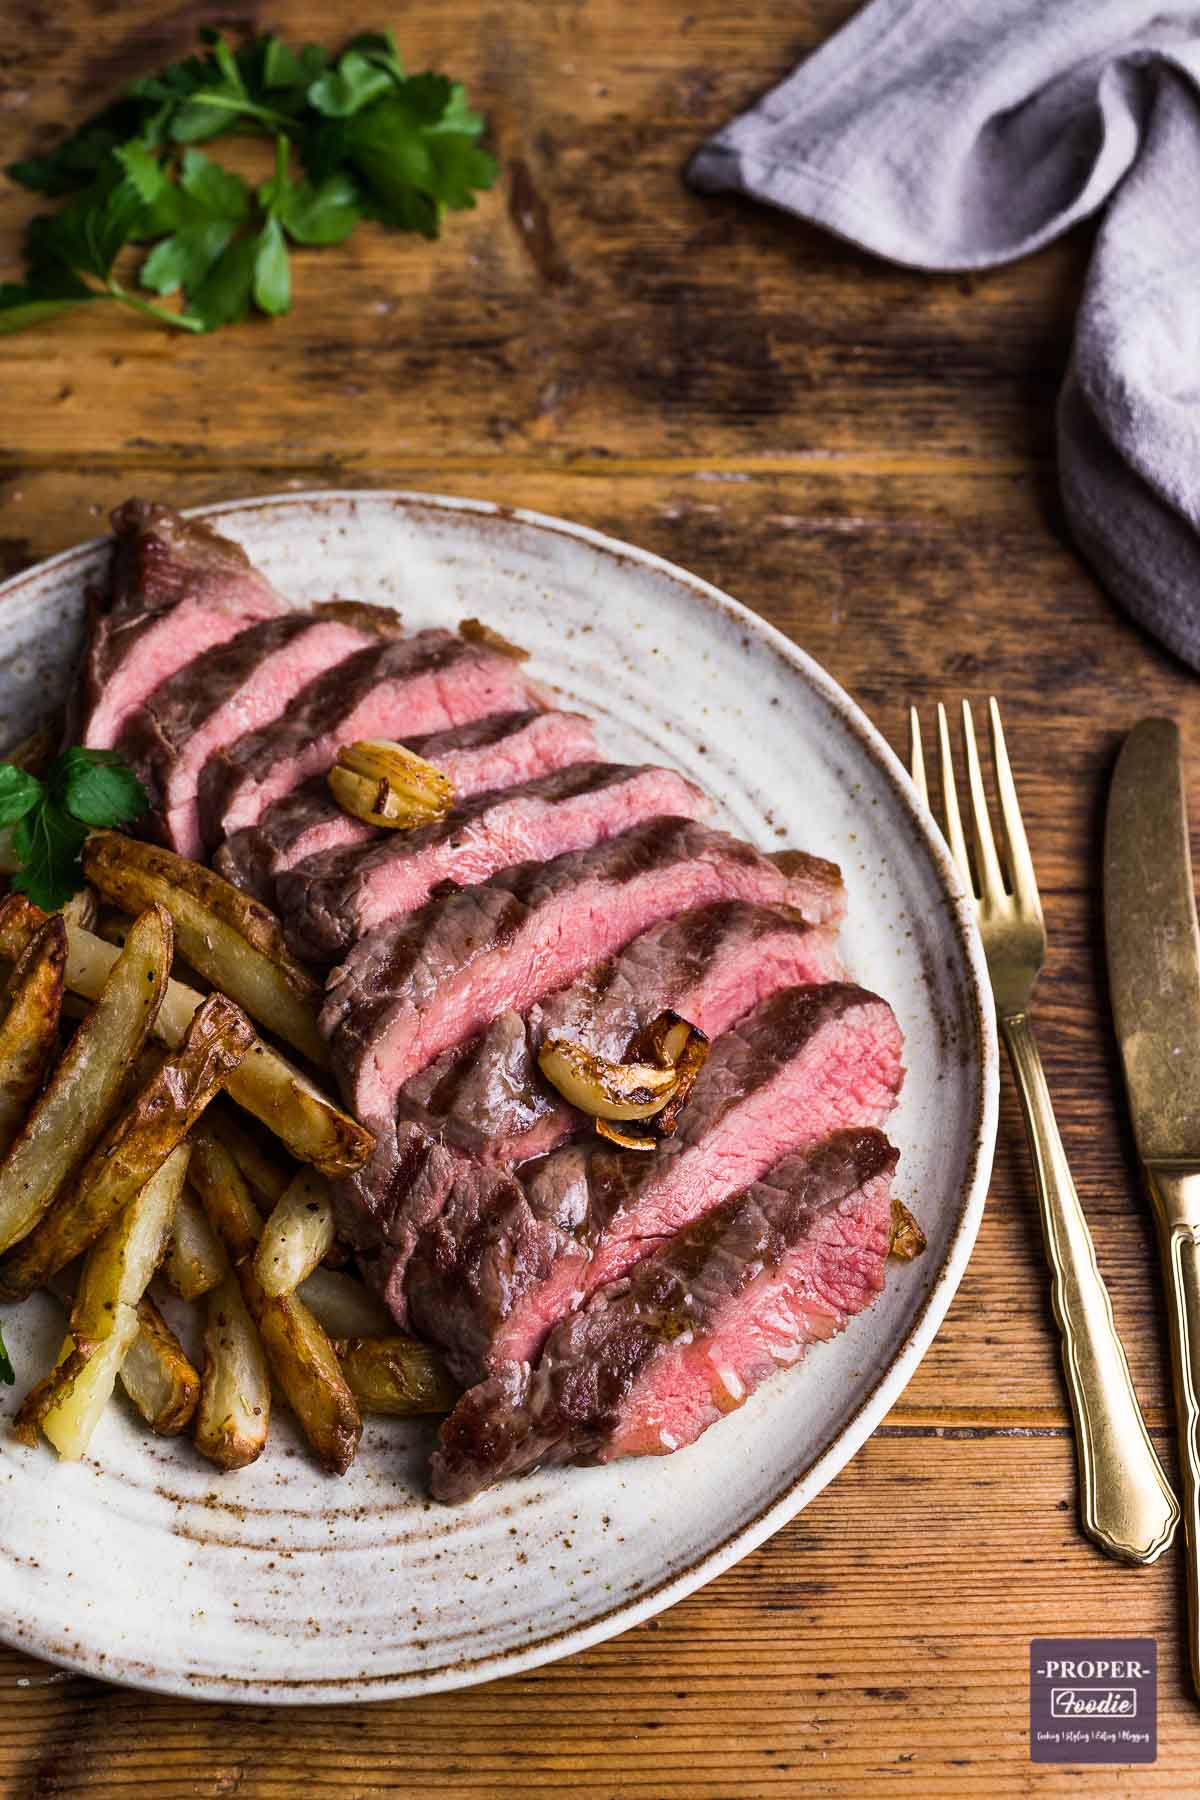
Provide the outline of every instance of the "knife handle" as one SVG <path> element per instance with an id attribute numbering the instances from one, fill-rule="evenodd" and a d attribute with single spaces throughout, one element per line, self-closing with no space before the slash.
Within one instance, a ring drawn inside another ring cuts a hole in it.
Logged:
<path id="1" fill-rule="evenodd" d="M 1183 1479 L 1188 1601 L 1188 1636 L 1193 1685 L 1200 1694 L 1200 1168 L 1153 1162 L 1146 1167 L 1160 1231 L 1167 1294 L 1181 1470 Z"/>
<path id="2" fill-rule="evenodd" d="M 1040 1057 L 1027 1015 L 1021 1012 L 1000 1019 L 1013 1067 L 1034 1161 L 1045 1245 L 1052 1272 L 1052 1302 L 1061 1333 L 1064 1373 L 1075 1426 L 1084 1530 L 1103 1551 L 1119 1560 L 1137 1564 L 1151 1563 L 1171 1544 L 1180 1511 L 1150 1439 L 1132 1385 L 1124 1350 L 1116 1330 L 1109 1296 L 1098 1269 L 1093 1244 L 1066 1159 Z"/>

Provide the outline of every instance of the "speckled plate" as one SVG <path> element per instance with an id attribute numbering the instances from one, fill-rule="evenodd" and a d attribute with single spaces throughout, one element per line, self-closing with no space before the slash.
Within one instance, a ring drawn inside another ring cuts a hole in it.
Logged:
<path id="1" fill-rule="evenodd" d="M 223 1700 L 305 1703 L 406 1695 L 481 1681 L 560 1657 L 629 1627 L 712 1579 L 790 1519 L 832 1480 L 897 1400 L 941 1322 L 966 1265 L 983 1207 L 995 1131 L 997 1066 L 991 999 L 977 934 L 943 844 L 892 753 L 852 701 L 801 650 L 722 593 L 668 563 L 582 528 L 531 514 L 416 494 L 332 494 L 275 497 L 216 509 L 220 523 L 297 603 L 339 594 L 395 605 L 413 627 L 477 616 L 533 649 L 532 672 L 598 721 L 605 749 L 621 759 L 665 761 L 702 781 L 720 802 L 720 821 L 766 849 L 798 844 L 842 863 L 851 896 L 844 955 L 854 975 L 892 1000 L 906 1034 L 908 1077 L 891 1132 L 901 1152 L 897 1191 L 913 1202 L 930 1244 L 915 1265 L 890 1265 L 885 1295 L 841 1337 L 772 1381 L 686 1453 L 595 1469 L 534 1474 L 454 1511 L 431 1507 L 422 1480 L 433 1429 L 424 1422 L 369 1421 L 357 1463 L 341 1482 L 319 1474 L 283 1415 L 257 1465 L 222 1479 L 183 1442 L 153 1439 L 115 1404 L 81 1464 L 57 1464 L 47 1449 L 24 1450 L 0 1427 L 0 1637 L 56 1663 L 146 1688 Z M 62 555 L 0 588 L 0 742 L 31 728 L 63 691 L 79 643 L 85 587 L 104 570 L 106 546 L 94 543 Z M 3 1320 L 21 1383 L 0 1402 L 8 1413 L 53 1353 L 62 1319 L 38 1296 Z"/>

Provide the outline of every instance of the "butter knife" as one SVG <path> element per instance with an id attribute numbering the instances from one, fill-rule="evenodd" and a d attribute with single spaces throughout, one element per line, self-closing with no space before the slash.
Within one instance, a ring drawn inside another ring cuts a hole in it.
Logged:
<path id="1" fill-rule="evenodd" d="M 1193 1683 L 1200 1694 L 1200 969 L 1200 951 L 1179 730 L 1172 720 L 1147 718 L 1131 731 L 1118 758 L 1108 805 L 1104 858 L 1104 913 L 1112 1005 L 1137 1146 L 1159 1234 L 1167 1299 L 1184 1499 L 1188 1601 L 1188 1637 Z"/>

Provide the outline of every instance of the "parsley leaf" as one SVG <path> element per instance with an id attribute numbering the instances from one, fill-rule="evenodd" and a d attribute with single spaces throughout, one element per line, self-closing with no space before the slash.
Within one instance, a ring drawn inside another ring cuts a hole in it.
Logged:
<path id="1" fill-rule="evenodd" d="M 42 785 L 38 778 L 12 764 L 0 764 L 0 827 L 12 827 L 41 800 Z"/>
<path id="2" fill-rule="evenodd" d="M 79 854 L 91 828 L 117 826 L 131 822 L 147 810 L 147 798 L 139 781 L 116 752 L 74 747 L 59 755 L 43 781 L 10 763 L 0 763 L 0 825 L 12 827 L 12 846 L 20 864 L 11 885 L 48 911 L 57 908 L 84 884 Z"/>
<path id="3" fill-rule="evenodd" d="M 139 780 L 118 753 L 75 746 L 68 749 L 57 758 L 49 776 L 49 788 L 74 819 L 94 828 L 111 828 L 129 823 L 143 815 L 147 809 L 147 797 Z"/>
<path id="4" fill-rule="evenodd" d="M 291 292 L 288 242 L 314 246 L 341 243 L 363 216 L 435 239 L 445 212 L 470 207 L 495 178 L 495 162 L 478 145 L 484 121 L 469 109 L 463 87 L 432 71 L 408 77 L 390 33 L 360 32 L 335 59 L 317 44 L 294 49 L 272 34 L 234 48 L 217 32 L 204 29 L 202 52 L 129 84 L 120 96 L 50 154 L 9 165 L 10 177 L 49 196 L 74 196 L 58 213 L 35 219 L 28 234 L 26 281 L 0 284 L 0 332 L 33 325 L 98 299 L 111 299 L 177 329 L 205 331 L 242 318 L 254 307 L 272 316 L 288 310 Z M 255 191 L 195 146 L 228 131 L 275 136 L 277 173 Z M 117 257 L 129 245 L 149 245 L 138 278 L 143 288 L 158 295 L 185 294 L 186 311 L 169 311 L 134 296 L 114 275 Z M 295 151 L 305 175 L 293 180 L 288 165 Z"/>
<path id="5" fill-rule="evenodd" d="M 4 1341 L 2 1328 L 0 1328 L 0 1383 L 11 1387 L 15 1382 L 15 1371 L 8 1355 Z"/>

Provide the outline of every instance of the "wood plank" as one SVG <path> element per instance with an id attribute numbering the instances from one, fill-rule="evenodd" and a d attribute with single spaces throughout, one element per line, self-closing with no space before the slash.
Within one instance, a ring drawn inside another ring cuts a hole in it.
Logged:
<path id="1" fill-rule="evenodd" d="M 721 0 L 618 7 L 595 0 L 566 9 L 520 0 L 482 16 L 473 0 L 448 0 L 406 13 L 399 25 L 409 66 L 437 65 L 464 79 L 488 121 L 502 176 L 474 213 L 452 217 L 438 246 L 364 226 L 345 247 L 297 256 L 293 315 L 197 339 L 163 331 L 105 305 L 31 334 L 0 338 L 0 384 L 24 449 L 42 454 L 239 454 L 360 475 L 390 457 L 443 444 L 472 454 L 743 451 L 858 453 L 864 444 L 1024 457 L 1051 452 L 1051 409 L 1084 258 L 1078 239 L 1013 270 L 943 278 L 888 268 L 822 233 L 745 202 L 690 193 L 680 171 L 705 136 L 772 82 L 851 10 L 844 0 L 817 0 L 734 19 Z M 63 6 L 49 25 L 6 46 L 4 96 L 14 154 L 47 145 L 128 77 L 192 46 L 196 12 L 128 0 L 108 10 Z M 41 202 L 6 183 L 0 190 L 0 268 L 15 275 L 21 231 Z M 272 15 L 295 38 L 330 39 L 330 13 L 315 0 L 293 0 Z M 356 29 L 397 25 L 394 7 L 372 0 L 353 15 Z"/>
<path id="2" fill-rule="evenodd" d="M 281 1800 L 306 1789 L 351 1800 L 420 1793 L 462 1800 L 518 1800 L 529 1793 L 609 1800 L 734 1800 L 802 1794 L 860 1799 L 890 1786 L 941 1800 L 982 1800 L 1027 1793 L 1109 1795 L 1194 1793 L 1200 1785 L 1200 1738 L 1180 1656 L 1179 1557 L 1171 1554 L 1148 1571 L 1121 1570 L 1077 1538 L 1069 1481 L 1042 1437 L 889 1434 L 885 1428 L 803 1516 L 717 1582 L 649 1624 L 564 1663 L 455 1695 L 342 1709 L 235 1708 L 140 1696 L 75 1676 L 55 1681 L 31 1659 L 0 1651 L 0 1778 L 10 1799 L 169 1800 L 183 1794 Z M 1031 1769 L 1026 1728 L 1030 1637 L 1122 1634 L 1158 1636 L 1160 1760 L 1156 1768 Z"/>

